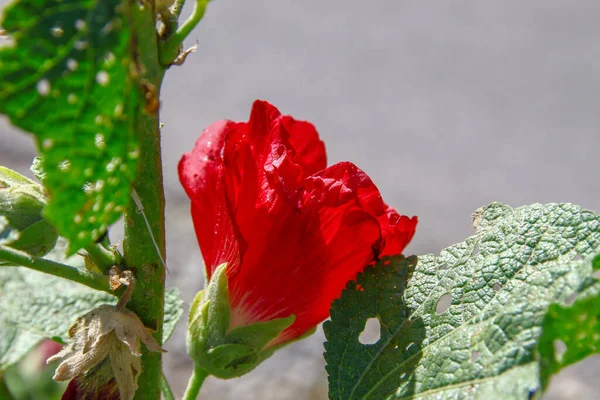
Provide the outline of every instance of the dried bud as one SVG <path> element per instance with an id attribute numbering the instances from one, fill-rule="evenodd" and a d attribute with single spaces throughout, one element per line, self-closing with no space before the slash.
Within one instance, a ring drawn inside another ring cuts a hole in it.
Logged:
<path id="1" fill-rule="evenodd" d="M 69 385 L 72 391 L 76 391 L 78 398 L 87 398 L 86 393 L 92 394 L 100 392 L 114 393 L 118 390 L 121 400 L 128 400 L 133 399 L 137 386 L 137 379 L 141 371 L 141 364 L 139 346 L 139 340 L 143 342 L 150 351 L 165 352 L 151 335 L 151 331 L 145 327 L 135 313 L 125 309 L 121 309 L 111 305 L 102 305 L 79 318 L 69 331 L 69 336 L 74 340 L 59 353 L 52 357 L 48 361 L 62 360 L 55 372 L 53 379 L 57 381 L 76 380 Z"/>

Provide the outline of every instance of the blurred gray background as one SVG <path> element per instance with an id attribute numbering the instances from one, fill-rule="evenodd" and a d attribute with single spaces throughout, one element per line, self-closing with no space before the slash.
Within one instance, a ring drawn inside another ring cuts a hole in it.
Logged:
<path id="1" fill-rule="evenodd" d="M 188 304 L 202 285 L 202 262 L 188 213 L 188 201 L 177 180 L 176 165 L 182 153 L 191 149 L 202 128 L 217 119 L 247 120 L 252 101 L 257 98 L 269 100 L 285 113 L 314 122 L 327 145 L 330 163 L 348 159 L 366 170 L 380 188 L 386 201 L 406 215 L 418 215 L 421 223 L 407 253 L 436 252 L 471 235 L 471 212 L 495 200 L 516 206 L 539 202 L 572 202 L 600 212 L 599 158 L 600 140 L 600 2 L 596 0 L 458 0 L 444 1 L 358 0 L 214 0 L 203 19 L 186 44 L 199 43 L 198 51 L 190 56 L 184 66 L 169 70 L 162 92 L 163 151 L 166 183 L 169 285 L 181 288 Z M 280 351 L 250 375 L 234 381 L 207 380 L 202 392 L 202 399 L 326 399 L 326 378 L 322 356 L 322 331 L 311 338 Z M 591 358 L 565 371 L 553 384 L 547 399 L 593 399 L 600 393 L 600 359 Z M 30 136 L 15 133 L 4 119 L 0 119 L 0 163 L 25 173 L 34 151 Z M 192 368 L 185 352 L 183 326 L 168 345 L 165 369 L 179 398 Z"/>

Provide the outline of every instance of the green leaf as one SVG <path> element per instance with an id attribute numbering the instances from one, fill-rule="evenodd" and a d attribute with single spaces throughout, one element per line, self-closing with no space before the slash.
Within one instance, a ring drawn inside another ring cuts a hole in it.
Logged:
<path id="1" fill-rule="evenodd" d="M 0 267 L 0 371 L 15 363 L 44 338 L 50 338 L 64 342 L 69 341 L 68 330 L 80 316 L 103 304 L 115 304 L 117 299 L 112 295 L 91 289 L 73 282 L 21 267 Z M 176 289 L 168 289 L 165 295 L 165 311 L 163 331 L 163 344 L 171 336 L 179 319 L 183 313 L 183 303 Z M 66 258 L 56 249 L 51 254 L 54 260 L 84 269 L 84 258 L 78 255 Z"/>
<path id="2" fill-rule="evenodd" d="M 167 342 L 173 333 L 179 320 L 183 314 L 183 301 L 177 288 L 168 288 L 165 293 L 165 302 L 163 326 L 163 344 Z"/>
<path id="3" fill-rule="evenodd" d="M 513 209 L 497 202 L 475 212 L 474 223 L 477 233 L 465 241 L 443 250 L 439 255 L 420 256 L 416 267 L 412 267 L 413 260 L 401 256 L 383 261 L 358 276 L 332 305 L 331 321 L 325 323 L 327 370 L 329 374 L 329 395 L 331 399 L 441 399 L 472 398 L 527 399 L 539 389 L 539 368 L 535 354 L 544 318 L 551 304 L 565 301 L 575 293 L 598 290 L 600 284 L 592 275 L 591 261 L 573 261 L 577 257 L 586 257 L 600 250 L 600 217 L 571 204 L 535 205 Z M 359 337 L 369 318 L 378 318 L 381 325 L 380 338 L 375 344 L 361 344 Z"/>
<path id="4" fill-rule="evenodd" d="M 575 302 L 570 306 L 559 304 L 552 305 L 547 313 L 543 322 L 542 333 L 538 347 L 540 368 L 540 378 L 543 389 L 547 388 L 551 377 L 563 368 L 582 360 L 592 354 L 600 352 L 600 294 L 597 289 L 592 292 L 580 294 Z"/>
<path id="5" fill-rule="evenodd" d="M 7 7 L 1 24 L 13 40 L 12 45 L 0 47 L 0 111 L 8 116 L 14 125 L 35 135 L 39 150 L 43 154 L 42 167 L 45 174 L 44 183 L 50 195 L 50 201 L 43 215 L 56 226 L 61 235 L 70 239 L 70 253 L 91 243 L 102 235 L 109 225 L 117 220 L 130 200 L 130 186 L 135 176 L 138 154 L 138 142 L 134 131 L 140 98 L 135 80 L 137 72 L 130 48 L 132 39 L 128 19 L 129 2 L 120 0 L 20 0 Z"/>

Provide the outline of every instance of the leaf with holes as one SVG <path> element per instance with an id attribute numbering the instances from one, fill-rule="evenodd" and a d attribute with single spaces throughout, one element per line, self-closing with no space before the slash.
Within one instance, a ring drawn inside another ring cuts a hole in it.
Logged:
<path id="1" fill-rule="evenodd" d="M 69 340 L 68 331 L 77 318 L 101 304 L 116 304 L 116 297 L 109 294 L 91 289 L 73 282 L 21 267 L 12 267 L 8 268 L 0 268 L 0 322 L 0 371 L 15 363 L 42 340 L 47 337 L 65 342 Z M 172 334 L 179 319 L 183 313 L 183 303 L 176 289 L 168 289 L 165 294 L 165 310 L 163 330 L 163 343 L 167 341 Z M 85 269 L 83 257 L 77 255 L 67 258 L 61 252 L 61 242 L 51 254 L 50 258 L 81 269 Z"/>
<path id="2" fill-rule="evenodd" d="M 118 220 L 129 200 L 130 185 L 134 178 L 139 150 L 134 128 L 140 98 L 134 77 L 136 69 L 131 54 L 131 34 L 128 21 L 128 9 L 130 2 L 119 0 L 20 0 L 7 7 L 1 24 L 13 42 L 0 48 L 0 111 L 8 116 L 14 125 L 34 134 L 43 157 L 44 183 L 50 195 L 50 201 L 45 211 L 45 217 L 56 226 L 60 234 L 70 240 L 71 253 L 99 238 L 110 224 Z"/>
<path id="3" fill-rule="evenodd" d="M 573 294 L 600 290 L 600 282 L 592 276 L 591 262 L 577 260 L 600 251 L 600 217 L 571 204 L 535 205 L 513 209 L 497 202 L 474 213 L 476 234 L 465 241 L 445 249 L 438 255 L 420 256 L 415 268 L 413 258 L 405 259 L 400 256 L 383 261 L 358 276 L 332 305 L 331 320 L 323 324 L 327 340 L 325 345 L 330 398 L 339 400 L 416 398 L 421 399 L 491 398 L 526 399 L 540 388 L 540 369 L 535 355 L 545 316 L 552 303 L 565 303 Z M 363 344 L 358 340 L 367 320 L 377 318 L 380 323 L 380 338 L 375 344 Z"/>
<path id="4" fill-rule="evenodd" d="M 572 305 L 555 304 L 551 306 L 545 317 L 542 327 L 542 334 L 538 346 L 540 370 L 540 378 L 543 389 L 547 388 L 552 376 L 557 373 L 563 368 L 582 360 L 588 356 L 600 352 L 600 292 L 595 284 L 579 295 Z M 589 264 L 590 260 L 579 261 Z M 600 256 L 596 257 L 600 262 Z"/>

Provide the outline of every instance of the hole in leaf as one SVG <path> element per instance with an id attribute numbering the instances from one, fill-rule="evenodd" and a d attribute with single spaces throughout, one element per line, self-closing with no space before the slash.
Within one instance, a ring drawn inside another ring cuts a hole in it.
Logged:
<path id="1" fill-rule="evenodd" d="M 365 322 L 365 327 L 363 331 L 359 336 L 359 342 L 362 344 L 375 344 L 380 338 L 380 330 L 381 326 L 380 321 L 376 318 L 370 318 Z"/>
<path id="2" fill-rule="evenodd" d="M 477 351 L 472 351 L 471 354 L 471 359 L 474 363 L 475 362 L 481 357 L 481 353 Z"/>
<path id="3" fill-rule="evenodd" d="M 496 292 L 500 291 L 502 289 L 502 285 L 498 282 L 495 282 L 493 285 L 493 290 Z"/>
<path id="4" fill-rule="evenodd" d="M 475 256 L 479 254 L 480 248 L 480 244 L 481 243 L 477 242 L 474 247 L 472 252 L 472 256 Z"/>
<path id="5" fill-rule="evenodd" d="M 578 254 L 576 254 L 573 258 L 574 261 L 579 261 L 584 259 L 584 257 L 582 255 Z"/>
<path id="6" fill-rule="evenodd" d="M 448 270 L 449 268 L 448 264 L 447 263 L 443 263 L 439 268 L 439 270 Z"/>
<path id="7" fill-rule="evenodd" d="M 566 353 L 567 348 L 566 344 L 561 340 L 560 339 L 556 339 L 553 343 L 555 356 L 556 361 L 560 363 L 562 361 L 565 351 Z"/>
<path id="8" fill-rule="evenodd" d="M 575 302 L 576 299 L 578 294 L 575 292 L 574 292 L 565 300 L 565 304 L 570 306 L 571 305 Z"/>
<path id="9" fill-rule="evenodd" d="M 439 298 L 437 303 L 436 306 L 436 314 L 440 314 L 448 310 L 451 304 L 451 294 L 447 293 L 446 293 Z"/>
<path id="10" fill-rule="evenodd" d="M 596 270 L 600 270 L 600 255 L 596 255 L 598 256 L 595 256 L 592 262 L 593 269 Z"/>
<path id="11" fill-rule="evenodd" d="M 599 279 L 600 279 L 600 270 L 597 270 L 592 273 L 592 277 Z"/>

